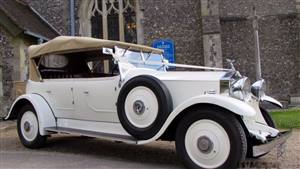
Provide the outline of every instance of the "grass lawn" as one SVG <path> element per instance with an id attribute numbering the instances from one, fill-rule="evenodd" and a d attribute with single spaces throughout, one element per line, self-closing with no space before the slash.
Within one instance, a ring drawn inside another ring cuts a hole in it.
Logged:
<path id="1" fill-rule="evenodd" d="M 277 128 L 286 129 L 296 128 L 300 129 L 300 109 L 287 109 L 289 110 L 278 111 L 280 110 L 271 113 L 271 115 L 277 126 L 276 126 Z"/>

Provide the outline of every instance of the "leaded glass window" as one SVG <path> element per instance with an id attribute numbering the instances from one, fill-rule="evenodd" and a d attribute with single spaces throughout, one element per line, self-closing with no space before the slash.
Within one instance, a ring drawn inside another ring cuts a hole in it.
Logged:
<path id="1" fill-rule="evenodd" d="M 137 27 L 136 10 L 136 6 L 137 0 L 91 0 L 92 5 L 90 23 L 91 21 L 91 36 L 96 38 L 100 38 L 112 40 L 117 40 L 129 42 L 133 43 L 137 43 Z"/>

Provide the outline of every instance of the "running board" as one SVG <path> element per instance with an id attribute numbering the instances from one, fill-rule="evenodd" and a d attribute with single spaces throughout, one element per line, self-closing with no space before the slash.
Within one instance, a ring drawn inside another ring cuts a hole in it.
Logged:
<path id="1" fill-rule="evenodd" d="M 89 131 L 84 130 L 67 128 L 59 127 L 49 127 L 44 129 L 49 132 L 53 132 L 69 134 L 85 136 L 89 137 L 93 137 L 97 138 L 106 139 L 110 140 L 119 141 L 132 144 L 138 144 L 138 140 L 137 140 L 130 136 L 113 134 L 109 133 L 103 133 L 99 132 Z"/>

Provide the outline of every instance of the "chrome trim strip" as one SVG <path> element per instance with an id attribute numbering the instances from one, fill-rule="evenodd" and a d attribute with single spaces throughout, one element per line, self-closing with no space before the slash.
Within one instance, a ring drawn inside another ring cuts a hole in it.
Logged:
<path id="1" fill-rule="evenodd" d="M 253 156 L 256 157 L 260 156 L 269 152 L 275 147 L 281 145 L 285 143 L 287 139 L 291 136 L 292 132 L 293 131 L 285 131 L 287 132 L 283 132 L 279 134 L 279 136 L 270 142 L 268 142 L 268 143 L 256 146 L 253 146 Z"/>

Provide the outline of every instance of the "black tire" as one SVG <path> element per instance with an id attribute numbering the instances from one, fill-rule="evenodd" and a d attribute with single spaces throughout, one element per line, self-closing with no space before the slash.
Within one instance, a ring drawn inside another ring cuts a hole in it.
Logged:
<path id="1" fill-rule="evenodd" d="M 224 128 L 227 134 L 229 139 L 230 144 L 230 148 L 228 157 L 226 161 L 215 168 L 220 169 L 233 169 L 237 167 L 239 163 L 244 160 L 247 152 L 247 142 L 245 133 L 241 125 L 236 117 L 232 113 L 216 108 L 212 108 L 208 107 L 200 110 L 194 110 L 190 111 L 188 115 L 185 116 L 180 122 L 176 132 L 176 147 L 177 153 L 179 157 L 182 161 L 186 168 L 193 169 L 201 169 L 206 167 L 197 165 L 191 158 L 187 152 L 185 140 L 187 131 L 191 125 L 200 120 L 210 120 L 215 122 Z M 196 151 L 200 151 L 200 149 Z"/>
<path id="2" fill-rule="evenodd" d="M 137 139 L 142 140 L 146 140 L 152 138 L 160 130 L 173 108 L 173 103 L 172 98 L 166 86 L 158 79 L 154 77 L 146 75 L 141 75 L 143 76 L 138 76 L 128 81 L 122 88 L 118 97 L 117 107 L 118 115 L 120 121 L 124 129 L 130 134 Z M 130 91 L 135 88 L 140 86 L 145 87 L 151 90 L 155 94 L 158 104 L 158 114 L 154 121 L 151 125 L 144 128 L 140 128 L 135 126 L 136 125 L 131 124 L 126 115 L 125 108 L 125 101 Z"/>
<path id="3" fill-rule="evenodd" d="M 37 121 L 39 121 L 38 120 L 35 109 L 34 109 L 32 105 L 26 105 L 22 107 L 18 115 L 17 125 L 17 129 L 19 137 L 20 140 L 23 145 L 28 148 L 34 149 L 38 148 L 43 147 L 46 141 L 47 137 L 48 136 L 41 136 L 39 130 L 39 124 L 38 127 L 38 132 L 34 139 L 35 140 L 30 141 L 26 139 L 22 133 L 21 127 L 21 121 L 24 114 L 29 111 L 33 112 L 35 117 L 36 117 Z"/>

